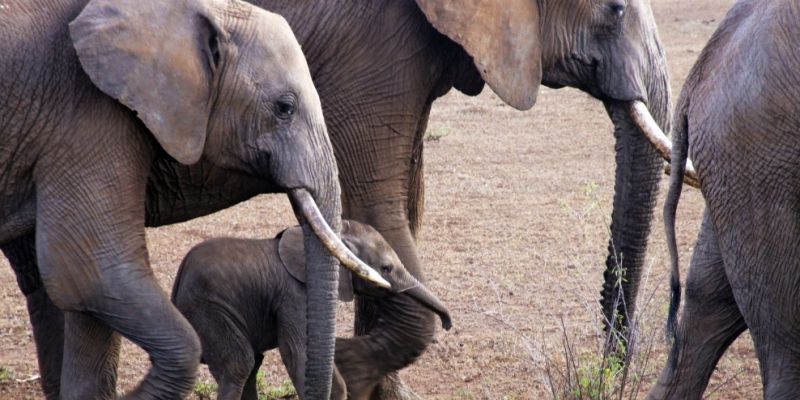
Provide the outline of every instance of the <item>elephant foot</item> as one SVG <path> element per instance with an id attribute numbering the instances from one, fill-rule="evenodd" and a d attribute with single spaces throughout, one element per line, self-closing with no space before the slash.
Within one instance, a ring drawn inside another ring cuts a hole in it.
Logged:
<path id="1" fill-rule="evenodd" d="M 416 394 L 400 377 L 398 372 L 393 372 L 385 377 L 382 381 L 376 388 L 371 397 L 371 400 L 422 400 L 422 397 Z"/>

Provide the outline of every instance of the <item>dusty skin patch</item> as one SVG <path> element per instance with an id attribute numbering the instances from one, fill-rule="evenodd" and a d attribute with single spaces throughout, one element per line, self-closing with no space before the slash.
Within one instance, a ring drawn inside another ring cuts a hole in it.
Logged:
<path id="1" fill-rule="evenodd" d="M 488 90 L 474 99 L 454 92 L 434 104 L 429 128 L 441 138 L 426 142 L 426 213 L 419 243 L 430 287 L 449 305 L 454 318 L 455 329 L 437 334 L 437 341 L 418 363 L 401 375 L 425 399 L 538 399 L 551 397 L 543 366 L 546 358 L 563 363 L 561 319 L 575 348 L 595 353 L 600 338 L 599 295 L 613 188 L 613 145 L 611 125 L 600 103 L 575 90 L 543 90 L 532 112 L 513 111 Z M 165 290 L 169 290 L 180 260 L 190 247 L 212 236 L 269 237 L 294 222 L 286 196 L 262 196 L 236 207 L 193 222 L 146 231 L 153 267 Z M 733 0 L 651 0 L 668 54 L 673 92 L 676 96 L 691 65 Z M 0 399 L 40 398 L 37 381 L 25 381 L 37 373 L 34 348 L 24 303 L 11 271 L 3 259 L 0 274 L 0 367 L 10 370 L 9 378 L 0 380 Z M 649 279 L 640 296 L 652 297 L 642 321 L 642 330 L 654 338 L 652 359 L 643 377 L 642 398 L 665 362 L 667 348 L 660 333 L 666 317 L 668 260 L 660 214 L 657 210 L 648 252 Z M 758 369 L 749 337 L 744 334 L 723 358 L 710 387 L 719 387 L 713 397 L 723 399 L 750 399 L 762 397 Z M 686 189 L 679 211 L 678 235 L 684 278 L 702 212 L 701 196 L 694 189 Z M 121 390 L 128 390 L 143 376 L 150 364 L 143 352 L 126 342 L 119 371 Z M 285 376 L 277 354 L 268 355 L 264 368 L 266 384 L 279 387 Z M 352 305 L 341 305 L 339 334 L 350 335 Z M 198 381 L 213 382 L 206 369 L 202 368 Z M 667 180 L 662 181 L 661 208 Z"/>

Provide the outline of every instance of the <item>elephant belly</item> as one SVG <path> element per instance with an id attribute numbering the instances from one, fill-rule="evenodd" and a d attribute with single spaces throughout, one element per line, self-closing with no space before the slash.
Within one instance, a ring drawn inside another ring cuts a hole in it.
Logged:
<path id="1" fill-rule="evenodd" d="M 264 321 L 260 323 L 260 326 L 251 328 L 250 337 L 251 344 L 253 348 L 254 354 L 262 354 L 268 351 L 276 349 L 279 347 L 278 336 L 279 328 L 277 320 L 271 316 Z"/>

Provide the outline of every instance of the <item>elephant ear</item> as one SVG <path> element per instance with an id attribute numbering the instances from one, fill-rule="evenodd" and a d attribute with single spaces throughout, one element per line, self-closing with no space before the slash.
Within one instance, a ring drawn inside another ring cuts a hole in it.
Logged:
<path id="1" fill-rule="evenodd" d="M 279 257 L 284 267 L 293 278 L 303 283 L 306 283 L 306 270 L 303 232 L 301 227 L 297 226 L 285 230 L 279 235 L 278 250 Z M 352 301 L 354 297 L 352 279 L 350 271 L 344 268 L 340 267 L 339 272 L 339 299 L 342 301 Z"/>
<path id="2" fill-rule="evenodd" d="M 483 78 L 499 97 L 516 109 L 526 110 L 532 107 L 536 100 L 542 77 L 539 12 L 536 0 L 416 0 L 417 4 L 435 28 L 463 47 L 473 58 L 476 67 Z"/>
<path id="3" fill-rule="evenodd" d="M 225 36 L 208 5 L 202 1 L 180 0 L 163 1 L 149 0 L 91 0 L 69 27 L 72 40 L 82 67 L 93 83 L 102 91 L 137 113 L 139 118 L 152 133 L 166 152 L 183 164 L 192 164 L 200 158 L 205 144 L 210 107 L 212 73 L 217 69 L 220 58 L 220 46 Z"/>

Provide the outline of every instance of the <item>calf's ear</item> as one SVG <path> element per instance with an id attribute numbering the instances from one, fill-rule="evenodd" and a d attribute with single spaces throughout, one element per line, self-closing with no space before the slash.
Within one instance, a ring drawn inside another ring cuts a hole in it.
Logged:
<path id="1" fill-rule="evenodd" d="M 293 278 L 303 283 L 306 283 L 306 270 L 303 232 L 301 226 L 296 226 L 286 229 L 281 235 L 278 245 L 278 255 L 284 267 Z M 339 273 L 339 299 L 342 301 L 352 301 L 354 296 L 353 291 L 352 277 L 350 271 L 340 266 Z"/>

